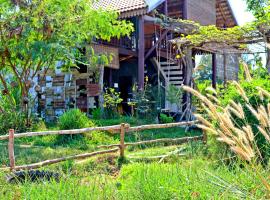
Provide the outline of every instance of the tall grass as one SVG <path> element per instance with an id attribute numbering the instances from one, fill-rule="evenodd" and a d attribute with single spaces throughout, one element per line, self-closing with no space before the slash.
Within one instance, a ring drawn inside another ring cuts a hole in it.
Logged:
<path id="1" fill-rule="evenodd" d="M 258 105 L 257 107 L 252 106 L 246 93 L 239 83 L 233 82 L 238 91 L 245 102 L 245 107 L 252 113 L 259 123 L 257 127 L 259 133 L 255 133 L 252 128 L 253 124 L 249 124 L 246 114 L 242 105 L 232 100 L 230 102 L 226 107 L 222 106 L 216 97 L 217 93 L 213 88 L 209 88 L 210 93 L 203 95 L 194 89 L 184 86 L 184 90 L 185 90 L 191 93 L 201 100 L 202 106 L 207 114 L 206 117 L 199 114 L 195 115 L 201 123 L 199 127 L 215 137 L 218 141 L 226 144 L 230 149 L 233 152 L 241 159 L 248 162 L 252 168 L 251 172 L 261 181 L 262 186 L 264 186 L 269 198 L 270 192 L 270 181 L 262 175 L 261 170 L 258 163 L 264 159 L 260 150 L 261 146 L 255 141 L 255 137 L 259 134 L 263 135 L 268 142 L 270 142 L 270 102 L 266 106 L 262 105 Z M 270 98 L 270 93 L 259 87 L 257 89 L 262 101 L 266 100 L 268 103 Z M 247 76 L 249 80 L 252 77 Z"/>
<path id="2" fill-rule="evenodd" d="M 41 200 L 45 199 L 56 200 L 62 199 L 73 200 L 97 200 L 105 199 L 112 200 L 130 199 L 135 200 L 144 199 L 149 200 L 153 199 L 158 200 L 179 199 L 249 199 L 263 199 L 265 190 L 259 186 L 259 182 L 251 176 L 247 176 L 249 171 L 235 167 L 234 170 L 230 170 L 225 166 L 218 166 L 208 161 L 197 159 L 191 160 L 179 160 L 173 164 L 171 163 L 160 164 L 156 163 L 146 164 L 139 163 L 124 165 L 119 176 L 115 178 L 105 175 L 98 174 L 81 177 L 76 171 L 80 169 L 73 169 L 61 179 L 59 183 L 55 182 L 50 182 L 33 183 L 27 182 L 23 184 L 16 185 L 6 184 L 3 179 L 0 179 L 0 199 L 6 200 L 13 199 L 18 199 Z M 87 174 L 87 170 L 83 173 Z"/>

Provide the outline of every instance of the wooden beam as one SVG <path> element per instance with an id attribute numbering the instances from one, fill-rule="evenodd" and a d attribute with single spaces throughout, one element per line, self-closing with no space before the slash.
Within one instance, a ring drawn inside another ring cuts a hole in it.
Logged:
<path id="1" fill-rule="evenodd" d="M 213 54 L 212 55 L 212 86 L 215 90 L 216 89 L 217 79 L 217 58 L 215 53 Z"/>
<path id="2" fill-rule="evenodd" d="M 140 15 L 138 23 L 138 27 L 139 33 L 138 32 L 139 37 L 138 44 L 138 85 L 140 90 L 143 90 L 144 88 L 144 74 L 145 56 L 145 46 L 144 29 L 144 17 Z"/>
<path id="3" fill-rule="evenodd" d="M 138 57 L 138 55 L 137 51 L 134 51 L 122 48 L 119 48 L 119 53 L 120 55 L 124 55 Z"/>
<path id="4" fill-rule="evenodd" d="M 70 156 L 48 160 L 37 163 L 26 165 L 19 166 L 15 166 L 14 169 L 15 171 L 24 170 L 28 170 L 40 168 L 46 166 L 53 164 L 54 164 L 66 161 L 68 160 L 83 159 L 99 155 L 107 154 L 111 153 L 115 153 L 119 151 L 119 148 L 114 148 L 116 149 L 113 149 L 101 151 L 94 152 L 81 154 L 72 156 Z M 10 168 L 8 168 L 3 168 L 0 170 L 6 170 Z"/>

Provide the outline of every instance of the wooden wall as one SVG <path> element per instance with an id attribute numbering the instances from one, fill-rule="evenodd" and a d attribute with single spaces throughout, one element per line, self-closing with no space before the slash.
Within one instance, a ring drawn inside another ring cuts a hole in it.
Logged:
<path id="1" fill-rule="evenodd" d="M 226 74 L 227 80 L 236 80 L 238 79 L 239 65 L 239 59 L 237 55 L 229 54 L 228 56 L 227 54 L 226 69 Z M 224 79 L 224 56 L 219 54 L 217 56 L 217 79 L 223 81 Z"/>
<path id="2" fill-rule="evenodd" d="M 190 21 L 191 20 L 201 23 L 203 25 L 217 24 L 216 23 L 216 0 L 188 0 L 187 3 L 187 17 Z"/>

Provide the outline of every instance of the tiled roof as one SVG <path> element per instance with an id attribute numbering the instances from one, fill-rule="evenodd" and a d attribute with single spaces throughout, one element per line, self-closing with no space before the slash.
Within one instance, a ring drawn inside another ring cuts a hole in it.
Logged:
<path id="1" fill-rule="evenodd" d="M 145 0 L 98 0 L 94 3 L 93 7 L 96 9 L 102 8 L 103 9 L 110 9 L 116 11 L 118 11 L 121 15 L 121 17 L 131 17 L 137 15 L 142 15 L 148 12 L 147 11 L 148 6 Z"/>

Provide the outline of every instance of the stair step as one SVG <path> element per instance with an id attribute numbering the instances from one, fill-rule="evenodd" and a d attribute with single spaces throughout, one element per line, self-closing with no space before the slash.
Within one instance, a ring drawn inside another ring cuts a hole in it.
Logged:
<path id="1" fill-rule="evenodd" d="M 181 69 L 180 66 L 174 65 L 165 65 L 160 67 L 163 69 Z"/>
<path id="2" fill-rule="evenodd" d="M 177 80 L 182 81 L 185 79 L 182 77 L 170 77 L 169 81 L 174 81 L 176 80 L 179 81 Z"/>
<path id="3" fill-rule="evenodd" d="M 171 75 L 179 75 L 179 76 L 183 75 L 183 71 L 165 71 L 166 76 Z"/>
<path id="4" fill-rule="evenodd" d="M 183 81 L 170 81 L 170 84 L 174 85 L 179 86 L 183 84 Z"/>
<path id="5" fill-rule="evenodd" d="M 175 63 L 171 62 L 172 63 L 168 62 L 160 62 L 161 67 L 163 65 L 175 65 Z"/>

